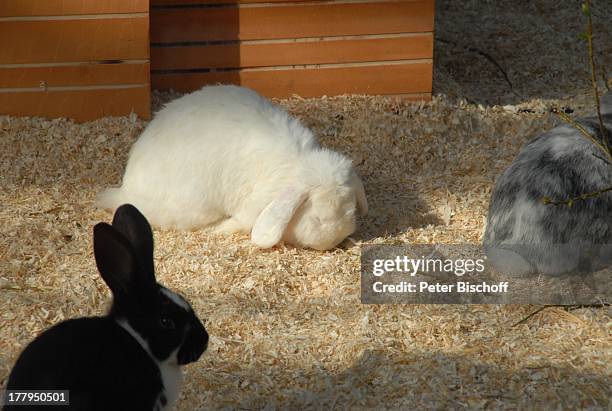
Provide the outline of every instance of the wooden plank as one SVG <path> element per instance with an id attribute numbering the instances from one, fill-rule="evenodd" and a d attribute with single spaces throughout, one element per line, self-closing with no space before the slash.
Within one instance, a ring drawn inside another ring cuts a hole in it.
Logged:
<path id="1" fill-rule="evenodd" d="M 135 88 L 92 90 L 35 92 L 0 92 L 0 114 L 6 114 L 16 116 L 37 116 L 51 118 L 64 117 L 71 118 L 79 122 L 88 121 L 107 116 L 124 116 L 133 111 L 142 118 L 146 119 L 150 118 L 150 91 L 148 86 Z"/>
<path id="2" fill-rule="evenodd" d="M 195 6 L 217 4 L 234 4 L 238 3 L 241 4 L 264 3 L 280 3 L 303 2 L 313 1 L 311 0 L 151 0 L 150 3 L 151 8 L 157 7 L 180 6 Z"/>
<path id="3" fill-rule="evenodd" d="M 195 90 L 205 85 L 218 83 L 243 85 L 254 89 L 269 97 L 285 98 L 295 94 L 305 97 L 314 97 L 324 95 L 359 94 L 397 94 L 432 93 L 432 62 L 379 65 L 365 65 L 318 68 L 261 70 L 248 70 L 194 73 L 152 74 L 152 88 L 162 90 L 172 89 L 183 92 Z"/>
<path id="4" fill-rule="evenodd" d="M 127 64 L 83 64 L 71 66 L 31 67 L 0 67 L 0 88 L 26 88 L 46 86 L 48 87 L 61 86 L 104 85 L 140 84 L 150 83 L 150 63 Z"/>
<path id="5" fill-rule="evenodd" d="M 262 43 L 245 43 L 202 46 L 151 47 L 151 61 L 153 70 L 189 69 L 194 68 L 235 68 L 315 64 L 405 60 L 429 58 L 433 57 L 433 33 L 428 33 L 406 37 L 333 39 L 304 42 Z"/>
<path id="6" fill-rule="evenodd" d="M 43 0 L 0 0 L 0 17 L 29 16 L 53 16 L 95 14 L 122 13 L 149 12 L 149 0 Z"/>
<path id="7" fill-rule="evenodd" d="M 308 37 L 417 32 L 433 32 L 434 0 L 422 0 L 420 1 L 402 1 L 351 3 L 295 4 L 279 6 L 251 7 L 243 7 L 157 9 L 151 10 L 151 43 L 194 42 L 192 41 L 278 39 Z"/>
<path id="8" fill-rule="evenodd" d="M 148 59 L 149 54 L 148 25 L 148 17 L 127 18 L 60 20 L 20 21 L 0 21 L 0 64 L 13 63 L 32 63 L 74 61 L 116 60 L 137 59 Z"/>

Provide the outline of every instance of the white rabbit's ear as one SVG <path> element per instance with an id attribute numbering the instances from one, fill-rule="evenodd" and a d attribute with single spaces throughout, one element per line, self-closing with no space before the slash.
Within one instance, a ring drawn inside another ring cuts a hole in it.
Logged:
<path id="1" fill-rule="evenodd" d="M 256 220 L 251 233 L 251 239 L 253 243 L 262 248 L 270 248 L 279 242 L 282 238 L 286 228 L 298 207 L 303 203 L 307 196 L 306 191 L 294 187 L 283 190 L 279 196 L 266 206 Z"/>
<path id="2" fill-rule="evenodd" d="M 357 203 L 357 207 L 360 215 L 365 216 L 368 212 L 368 204 L 363 184 L 361 180 L 354 170 L 351 176 L 351 185 L 354 187 L 356 196 Z"/>

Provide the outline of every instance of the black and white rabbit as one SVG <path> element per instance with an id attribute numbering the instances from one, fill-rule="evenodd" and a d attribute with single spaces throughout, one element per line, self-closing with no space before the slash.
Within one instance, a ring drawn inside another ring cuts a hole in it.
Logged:
<path id="1" fill-rule="evenodd" d="M 117 208 L 112 224 L 100 223 L 94 227 L 94 252 L 98 270 L 114 296 L 108 316 L 72 319 L 62 322 L 45 331 L 27 346 L 18 359 L 8 379 L 7 390 L 69 390 L 69 406 L 57 406 L 63 410 L 170 410 L 179 394 L 182 373 L 180 366 L 196 361 L 207 348 L 208 335 L 203 325 L 185 299 L 156 282 L 153 261 L 153 238 L 150 226 L 145 218 L 134 206 L 127 204 Z M 27 410 L 27 406 L 6 406 L 5 410 Z"/>
<path id="2" fill-rule="evenodd" d="M 512 163 L 496 181 L 491 200 L 487 224 L 483 240 L 484 250 L 490 262 L 501 272 L 520 276 L 540 273 L 548 275 L 558 275 L 598 271 L 612 265 L 612 191 L 583 201 L 575 201 L 571 206 L 544 204 L 543 199 L 548 198 L 554 201 L 565 200 L 612 186 L 612 166 L 597 147 L 571 125 L 561 125 L 539 136 L 525 145 Z M 604 124 L 609 138 L 612 138 L 612 92 L 608 92 L 601 101 Z M 576 120 L 601 142 L 602 136 L 597 117 L 587 117 Z"/>

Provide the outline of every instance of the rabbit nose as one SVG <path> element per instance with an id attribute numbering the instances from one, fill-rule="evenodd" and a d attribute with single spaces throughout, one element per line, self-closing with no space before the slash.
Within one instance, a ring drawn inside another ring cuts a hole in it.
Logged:
<path id="1" fill-rule="evenodd" d="M 187 331 L 187 335 L 178 353 L 177 358 L 179 365 L 184 365 L 198 360 L 199 358 L 207 348 L 208 344 L 209 336 L 201 322 L 196 317 Z"/>

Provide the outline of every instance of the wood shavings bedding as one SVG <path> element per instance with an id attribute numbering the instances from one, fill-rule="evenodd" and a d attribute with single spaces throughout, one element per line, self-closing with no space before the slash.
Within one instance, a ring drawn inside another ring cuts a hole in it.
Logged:
<path id="1" fill-rule="evenodd" d="M 470 82 L 473 73 L 456 73 L 457 64 L 484 64 L 471 52 L 439 45 L 435 77 L 438 96 L 430 103 L 411 103 L 380 97 L 296 98 L 280 102 L 315 131 L 322 143 L 352 157 L 369 193 L 370 214 L 360 221 L 360 229 L 339 248 L 326 253 L 285 247 L 258 251 L 245 236 L 220 236 L 204 230 L 192 232 L 155 230 L 158 281 L 186 295 L 206 324 L 211 337 L 209 349 L 199 362 L 189 366 L 177 409 L 610 409 L 612 365 L 610 309 L 578 309 L 569 313 L 557 308 L 546 309 L 519 325 L 513 326 L 538 307 L 524 306 L 362 305 L 359 300 L 359 245 L 429 242 L 479 243 L 493 182 L 526 141 L 559 122 L 545 109 L 552 103 L 570 105 L 579 115 L 589 111 L 588 80 L 571 81 L 552 75 L 539 76 L 533 62 L 554 57 L 556 66 L 570 77 L 584 72 L 584 62 L 572 56 L 581 51 L 565 31 L 576 27 L 574 8 L 551 1 L 528 2 L 529 18 L 512 2 L 438 1 L 437 34 L 459 38 L 484 51 L 495 42 L 499 55 L 534 35 L 534 43 L 502 58 L 520 96 L 504 95 L 495 101 L 504 82 L 494 70 L 483 70 L 479 82 Z M 37 333 L 66 318 L 104 313 L 110 295 L 96 272 L 90 235 L 94 223 L 111 220 L 110 213 L 94 208 L 93 198 L 101 188 L 119 183 L 130 147 L 146 124 L 135 118 L 107 118 L 81 125 L 64 120 L 0 117 L 0 385 L 4 384 L 18 353 Z M 537 55 L 543 44 L 562 44 L 553 54 Z M 155 94 L 155 108 L 177 94 Z M 610 32 L 603 28 L 600 43 L 612 44 Z M 534 26 L 528 31 L 513 29 L 501 34 L 505 23 L 510 27 Z"/>

